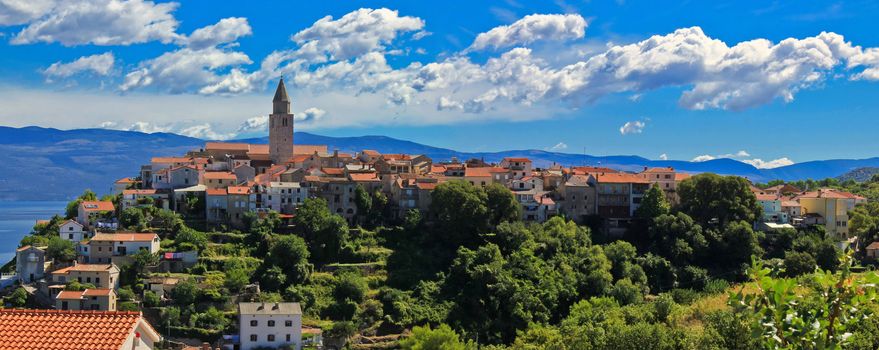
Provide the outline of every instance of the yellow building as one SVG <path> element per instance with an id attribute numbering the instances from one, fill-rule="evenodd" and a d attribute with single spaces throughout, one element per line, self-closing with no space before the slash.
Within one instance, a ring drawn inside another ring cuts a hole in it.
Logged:
<path id="1" fill-rule="evenodd" d="M 814 214 L 820 215 L 823 219 L 827 234 L 835 234 L 838 239 L 846 239 L 850 238 L 848 228 L 849 221 L 848 212 L 853 209 L 855 205 L 866 201 L 865 198 L 847 192 L 830 189 L 820 189 L 817 191 L 804 192 L 793 198 L 799 202 L 802 207 L 802 216 L 808 216 Z"/>

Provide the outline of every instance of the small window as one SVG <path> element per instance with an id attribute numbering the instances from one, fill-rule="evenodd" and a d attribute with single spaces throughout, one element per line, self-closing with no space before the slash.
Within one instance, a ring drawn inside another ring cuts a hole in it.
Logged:
<path id="1" fill-rule="evenodd" d="M 286 336 L 286 341 L 289 342 L 291 341 L 291 336 L 292 335 L 288 334 Z"/>
<path id="2" fill-rule="evenodd" d="M 285 320 L 285 327 L 292 327 L 293 323 L 292 320 Z"/>
<path id="3" fill-rule="evenodd" d="M 255 342 L 256 340 L 257 342 L 257 336 L 256 334 L 252 334 L 251 336 L 250 334 L 250 340 Z"/>
<path id="4" fill-rule="evenodd" d="M 250 322 L 250 326 L 253 326 L 254 327 L 258 325 L 258 321 L 256 320 L 251 320 Z"/>
<path id="5" fill-rule="evenodd" d="M 269 320 L 268 322 L 268 326 L 270 327 L 274 327 L 275 325 L 275 321 L 273 320 Z"/>

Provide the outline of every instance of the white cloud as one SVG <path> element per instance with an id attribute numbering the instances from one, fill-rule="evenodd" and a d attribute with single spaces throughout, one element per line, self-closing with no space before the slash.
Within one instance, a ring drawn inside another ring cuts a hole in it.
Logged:
<path id="1" fill-rule="evenodd" d="M 735 153 L 730 153 L 718 155 L 715 157 L 720 158 L 741 158 L 748 157 L 752 156 L 745 150 L 741 150 Z"/>
<path id="2" fill-rule="evenodd" d="M 482 50 L 488 48 L 496 49 L 521 45 L 525 45 L 542 40 L 562 41 L 583 38 L 587 24 L 584 18 L 578 14 L 534 14 L 526 16 L 510 25 L 496 27 L 487 32 L 479 34 L 468 50 Z"/>
<path id="3" fill-rule="evenodd" d="M 235 133 L 219 133 L 214 131 L 210 123 L 206 123 L 202 124 L 194 125 L 178 130 L 177 133 L 181 135 L 197 138 L 209 140 L 224 140 L 229 139 L 235 136 Z"/>
<path id="4" fill-rule="evenodd" d="M 382 48 L 393 41 L 400 33 L 418 31 L 424 27 L 424 22 L 421 18 L 406 16 L 399 16 L 397 11 L 384 8 L 376 9 L 361 8 L 347 14 L 335 21 L 331 15 L 322 18 L 309 27 L 291 36 L 291 39 L 301 46 L 299 56 L 317 58 L 328 54 L 332 60 L 347 60 Z"/>
<path id="5" fill-rule="evenodd" d="M 16 25 L 23 24 L 40 17 L 49 12 L 56 4 L 56 0 L 0 0 L 0 26 Z"/>
<path id="6" fill-rule="evenodd" d="M 105 121 L 100 123 L 96 126 L 99 128 L 108 129 L 117 129 L 119 124 L 117 122 L 111 121 Z"/>
<path id="7" fill-rule="evenodd" d="M 666 153 L 662 153 L 664 154 L 660 154 L 659 157 L 660 160 L 667 160 L 669 159 Z"/>
<path id="8" fill-rule="evenodd" d="M 693 162 L 702 162 L 717 159 L 713 156 L 709 155 L 701 155 L 696 157 L 691 160 Z"/>
<path id="9" fill-rule="evenodd" d="M 207 49 L 197 50 L 185 48 L 166 53 L 156 58 L 141 62 L 138 69 L 128 73 L 119 88 L 122 92 L 149 86 L 157 86 L 161 89 L 173 93 L 180 93 L 189 91 L 194 88 L 217 83 L 224 79 L 215 71 L 222 68 L 252 63 L 248 56 L 242 52 L 228 51 L 212 47 Z"/>
<path id="10" fill-rule="evenodd" d="M 83 56 L 69 63 L 56 62 L 43 71 L 44 76 L 49 80 L 53 78 L 66 78 L 82 72 L 89 71 L 96 75 L 105 76 L 111 72 L 114 66 L 115 58 L 111 52 L 87 56 Z"/>
<path id="11" fill-rule="evenodd" d="M 311 107 L 300 113 L 295 114 L 294 119 L 299 122 L 310 123 L 314 122 L 321 119 L 326 113 L 326 111 L 315 107 Z"/>
<path id="12" fill-rule="evenodd" d="M 152 133 L 171 132 L 173 128 L 169 125 L 159 125 L 154 123 L 142 121 L 134 122 L 130 127 L 123 129 L 129 131 L 135 131 L 145 133 Z"/>
<path id="13" fill-rule="evenodd" d="M 549 151 L 562 151 L 568 148 L 568 145 L 563 142 L 560 142 L 555 145 L 549 148 Z"/>
<path id="14" fill-rule="evenodd" d="M 236 41 L 241 37 L 252 35 L 252 29 L 249 24 L 247 19 L 242 17 L 231 17 L 222 19 L 218 23 L 197 29 L 183 41 L 189 47 L 195 49 L 202 49 Z"/>
<path id="15" fill-rule="evenodd" d="M 256 132 L 265 132 L 268 127 L 268 116 L 258 116 L 256 117 L 248 118 L 240 125 L 236 131 L 237 134 L 244 134 Z"/>
<path id="16" fill-rule="evenodd" d="M 11 40 L 11 44 L 30 44 L 38 42 L 52 43 L 57 42 L 67 46 L 88 44 L 99 45 L 127 45 L 152 41 L 167 43 L 180 37 L 175 32 L 179 23 L 171 13 L 179 6 L 175 2 L 158 4 L 151 1 L 135 0 L 95 0 L 93 1 L 59 1 L 55 7 L 38 17 L 29 19 L 27 26 L 23 29 Z"/>
<path id="17" fill-rule="evenodd" d="M 786 157 L 768 161 L 764 161 L 758 158 L 744 160 L 742 161 L 753 166 L 759 169 L 770 169 L 794 164 L 794 161 Z"/>
<path id="18" fill-rule="evenodd" d="M 641 121 L 629 121 L 619 128 L 621 135 L 636 134 L 642 133 L 643 129 L 646 127 L 646 123 Z"/>

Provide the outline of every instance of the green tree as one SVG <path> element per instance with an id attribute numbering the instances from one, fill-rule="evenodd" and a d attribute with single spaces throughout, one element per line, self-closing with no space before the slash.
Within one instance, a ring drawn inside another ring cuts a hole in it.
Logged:
<path id="1" fill-rule="evenodd" d="M 488 209 L 489 217 L 489 223 L 492 227 L 496 226 L 502 222 L 512 222 L 520 220 L 522 214 L 521 206 L 511 191 L 503 185 L 499 183 L 492 183 L 484 188 L 486 195 L 486 205 Z"/>
<path id="2" fill-rule="evenodd" d="M 319 264 L 323 264 L 339 260 L 342 248 L 348 243 L 348 228 L 346 220 L 338 215 L 331 213 L 325 200 L 321 198 L 311 198 L 305 200 L 297 210 L 297 214 L 294 220 L 297 227 L 301 232 L 306 241 L 313 260 Z"/>
<path id="3" fill-rule="evenodd" d="M 453 180 L 438 185 L 432 193 L 431 212 L 436 218 L 437 227 L 439 234 L 437 238 L 451 247 L 465 246 L 470 247 L 475 247 L 481 242 L 480 235 L 486 232 L 489 225 L 489 210 L 486 204 L 487 196 L 483 190 L 474 186 L 467 182 L 458 180 Z"/>
<path id="4" fill-rule="evenodd" d="M 145 307 L 155 307 L 159 306 L 161 301 L 159 296 L 155 293 L 149 290 L 145 291 L 144 290 L 143 299 L 143 303 Z"/>
<path id="5" fill-rule="evenodd" d="M 227 269 L 226 272 L 225 286 L 230 292 L 235 293 L 239 292 L 242 289 L 250 282 L 250 276 L 247 270 L 243 268 L 235 268 L 231 269 Z"/>
<path id="6" fill-rule="evenodd" d="M 7 297 L 7 300 L 12 306 L 17 307 L 23 307 L 27 304 L 28 295 L 27 291 L 22 287 L 18 287 Z"/>
<path id="7" fill-rule="evenodd" d="M 130 207 L 123 210 L 122 211 L 119 218 L 120 225 L 124 228 L 137 231 L 144 230 L 147 226 L 147 219 L 142 209 L 138 207 Z"/>
<path id="8" fill-rule="evenodd" d="M 357 184 L 354 195 L 354 202 L 357 208 L 357 214 L 358 218 L 366 218 L 371 217 L 372 207 L 372 197 L 369 193 L 361 184 Z"/>
<path id="9" fill-rule="evenodd" d="M 681 182 L 677 190 L 680 200 L 680 209 L 698 222 L 703 227 L 715 224 L 723 228 L 727 223 L 737 221 L 754 222 L 755 219 L 762 216 L 762 208 L 757 201 L 755 196 L 751 191 L 747 179 L 735 176 L 722 176 L 710 173 L 703 173 L 689 178 Z"/>
<path id="10" fill-rule="evenodd" d="M 313 269 L 312 265 L 308 263 L 309 253 L 304 240 L 300 237 L 292 235 L 287 235 L 283 236 L 278 236 L 272 241 L 268 256 L 264 259 L 264 265 L 267 267 L 277 267 L 283 272 L 286 277 L 286 283 L 303 283 L 308 280 Z"/>
<path id="11" fill-rule="evenodd" d="M 177 283 L 177 285 L 172 289 L 170 294 L 175 304 L 183 307 L 193 304 L 197 300 L 199 293 L 199 287 L 191 280 L 187 279 Z"/>
<path id="12" fill-rule="evenodd" d="M 408 350 L 475 350 L 476 346 L 471 342 L 462 341 L 457 334 L 448 325 L 442 324 L 433 330 L 428 326 L 417 326 L 413 328 L 410 336 L 400 341 L 401 349 Z"/>
<path id="13" fill-rule="evenodd" d="M 708 242 L 703 234 L 702 227 L 686 214 L 680 212 L 675 214 L 667 214 L 661 215 L 655 218 L 653 224 L 649 229 L 649 237 L 652 243 L 650 246 L 651 251 L 666 258 L 676 265 L 681 266 L 693 263 L 701 254 L 705 253 L 708 247 Z"/>
<path id="14" fill-rule="evenodd" d="M 207 246 L 208 240 L 207 234 L 184 226 L 176 235 L 174 241 L 178 249 L 196 249 L 200 251 L 204 250 Z"/>
<path id="15" fill-rule="evenodd" d="M 368 289 L 366 281 L 358 271 L 354 270 L 346 270 L 340 272 L 336 278 L 336 283 L 333 290 L 333 296 L 338 301 L 351 300 L 358 304 L 365 300 Z"/>
<path id="16" fill-rule="evenodd" d="M 46 252 L 47 257 L 60 261 L 73 261 L 76 257 L 75 245 L 70 241 L 53 235 L 49 240 Z"/>
<path id="17" fill-rule="evenodd" d="M 83 201 L 96 201 L 98 196 L 92 191 L 87 189 L 78 197 L 74 200 L 68 203 L 65 210 L 65 216 L 68 220 L 77 217 L 79 204 Z"/>
<path id="18" fill-rule="evenodd" d="M 788 251 L 785 255 L 784 261 L 785 275 L 789 277 L 795 277 L 815 271 L 816 265 L 814 257 L 810 254 L 806 252 Z"/>
<path id="19" fill-rule="evenodd" d="M 670 205 L 663 191 L 658 184 L 653 184 L 648 190 L 643 197 L 640 205 L 635 212 L 636 217 L 644 219 L 652 219 L 662 215 L 668 214 L 670 211 Z"/>

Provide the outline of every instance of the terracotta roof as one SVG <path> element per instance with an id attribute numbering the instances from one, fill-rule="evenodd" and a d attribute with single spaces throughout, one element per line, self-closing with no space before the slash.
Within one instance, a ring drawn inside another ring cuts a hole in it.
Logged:
<path id="1" fill-rule="evenodd" d="M 23 251 L 28 249 L 32 247 L 30 245 L 26 245 L 16 249 L 16 251 Z"/>
<path id="2" fill-rule="evenodd" d="M 650 182 L 648 180 L 635 174 L 623 173 L 600 173 L 595 175 L 597 183 L 635 183 L 646 184 Z"/>
<path id="3" fill-rule="evenodd" d="M 51 274 L 55 275 L 56 274 L 66 274 L 71 270 L 72 266 L 68 266 L 70 267 L 61 268 L 51 272 Z"/>
<path id="4" fill-rule="evenodd" d="M 134 189 L 130 190 L 123 190 L 123 194 L 126 195 L 149 195 L 156 194 L 156 190 L 154 189 Z"/>
<path id="5" fill-rule="evenodd" d="M 573 186 L 580 187 L 589 186 L 589 176 L 587 175 L 573 175 L 565 182 L 565 186 Z"/>
<path id="6" fill-rule="evenodd" d="M 381 155 L 378 151 L 374 150 L 363 150 L 361 153 L 371 156 L 377 156 Z"/>
<path id="7" fill-rule="evenodd" d="M 117 350 L 122 348 L 126 340 L 142 320 L 140 312 L 45 310 L 19 309 L 1 309 L 0 314 L 0 349 L 5 350 L 9 349 L 56 350 L 64 349 L 69 350 L 79 349 L 84 350 Z"/>
<path id="8" fill-rule="evenodd" d="M 80 207 L 84 208 L 87 212 L 98 211 L 114 211 L 115 208 L 112 202 L 106 201 L 84 201 L 80 203 Z"/>
<path id="9" fill-rule="evenodd" d="M 241 195 L 250 193 L 250 187 L 242 186 L 229 186 L 227 190 L 229 195 L 230 194 Z"/>
<path id="10" fill-rule="evenodd" d="M 125 177 L 115 181 L 115 183 L 120 184 L 124 184 L 122 183 L 128 184 L 138 182 L 133 178 L 129 177 Z"/>
<path id="11" fill-rule="evenodd" d="M 775 195 L 767 194 L 755 194 L 757 200 L 760 201 L 775 201 L 780 199 Z"/>
<path id="12" fill-rule="evenodd" d="M 233 173 L 229 172 L 205 172 L 204 174 L 204 178 L 207 179 L 218 179 L 237 180 L 237 176 Z"/>
<path id="13" fill-rule="evenodd" d="M 652 168 L 648 168 L 641 173 L 659 173 L 674 172 L 674 168 L 672 167 L 656 167 Z"/>
<path id="14" fill-rule="evenodd" d="M 82 299 L 83 295 L 83 291 L 69 291 L 65 290 L 58 293 L 55 298 L 58 299 Z"/>
<path id="15" fill-rule="evenodd" d="M 349 177 L 352 181 L 359 182 L 368 182 L 381 181 L 377 178 L 375 173 L 349 173 Z"/>
<path id="16" fill-rule="evenodd" d="M 154 157 L 151 159 L 151 163 L 187 163 L 191 161 L 191 159 L 186 157 Z"/>
<path id="17" fill-rule="evenodd" d="M 223 196 L 227 195 L 227 190 L 224 188 L 219 188 L 215 189 L 206 189 L 206 194 L 212 196 Z"/>
<path id="18" fill-rule="evenodd" d="M 265 144 L 251 144 L 250 147 L 250 151 L 249 149 L 248 155 L 268 155 L 270 152 L 269 145 Z"/>
<path id="19" fill-rule="evenodd" d="M 344 172 L 345 171 L 341 168 L 322 168 L 321 171 L 328 175 L 342 175 Z"/>
<path id="20" fill-rule="evenodd" d="M 866 247 L 866 249 L 871 250 L 879 249 L 879 241 L 874 241 L 876 242 L 873 242 Z"/>
<path id="21" fill-rule="evenodd" d="M 327 154 L 327 145 L 294 145 L 294 155 L 305 154 L 312 154 L 316 153 L 321 154 Z"/>
<path id="22" fill-rule="evenodd" d="M 130 242 L 150 242 L 159 237 L 154 233 L 98 233 L 90 240 L 95 241 L 107 241 Z"/>
<path id="23" fill-rule="evenodd" d="M 831 189 L 820 189 L 817 191 L 804 192 L 795 197 L 798 199 L 801 198 L 820 198 L 843 199 L 858 199 L 863 197 L 858 196 L 848 192 Z"/>
<path id="24" fill-rule="evenodd" d="M 417 188 L 425 190 L 431 190 L 435 189 L 438 185 L 438 183 L 436 182 L 418 182 L 415 184 Z"/>
<path id="25" fill-rule="evenodd" d="M 506 157 L 502 159 L 504 160 L 502 161 L 515 162 L 525 162 L 530 163 L 531 161 L 530 159 L 523 157 Z"/>
<path id="26" fill-rule="evenodd" d="M 691 175 L 686 173 L 676 173 L 675 176 L 675 181 L 679 182 L 687 179 L 691 177 Z"/>
<path id="27" fill-rule="evenodd" d="M 311 154 L 302 154 L 298 155 L 294 155 L 290 160 L 290 162 L 298 163 L 306 161 L 313 155 Z"/>
<path id="28" fill-rule="evenodd" d="M 798 202 L 794 200 L 783 200 L 781 204 L 782 207 L 798 207 L 802 205 Z"/>
<path id="29" fill-rule="evenodd" d="M 112 269 L 114 265 L 112 264 L 78 264 L 67 268 L 67 272 L 75 271 L 78 272 L 88 272 L 107 271 Z"/>
<path id="30" fill-rule="evenodd" d="M 583 166 L 578 167 L 574 167 L 570 170 L 575 174 L 581 175 L 593 173 L 619 173 L 619 171 L 617 170 L 605 167 Z"/>
<path id="31" fill-rule="evenodd" d="M 251 150 L 251 145 L 247 143 L 238 143 L 216 142 L 207 142 L 205 146 L 205 150 L 213 150 L 236 151 L 247 151 Z"/>
<path id="32" fill-rule="evenodd" d="M 98 289 L 86 289 L 86 290 L 82 292 L 82 296 L 88 297 L 93 296 L 109 296 L 113 293 L 113 289 L 102 289 L 96 288 Z"/>

